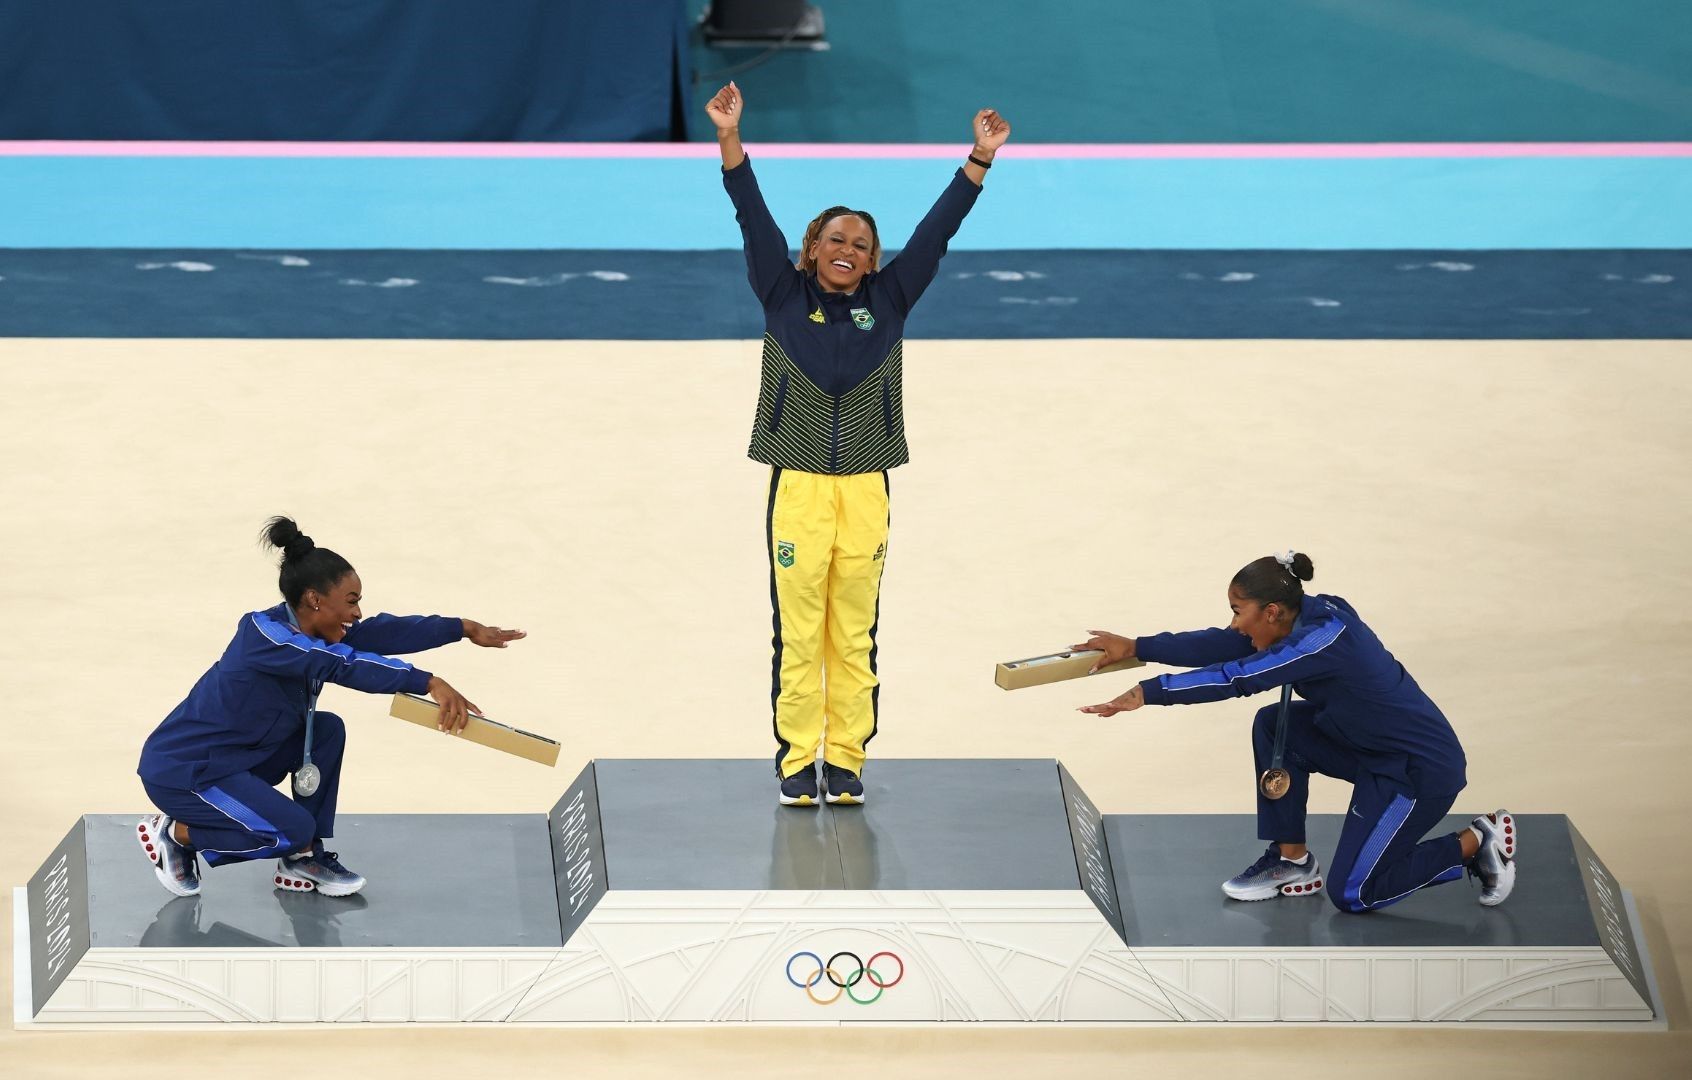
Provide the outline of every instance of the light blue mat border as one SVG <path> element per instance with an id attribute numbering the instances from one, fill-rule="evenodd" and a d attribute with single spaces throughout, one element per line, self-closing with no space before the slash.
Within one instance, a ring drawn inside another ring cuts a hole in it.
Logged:
<path id="1" fill-rule="evenodd" d="M 16 156 L 0 158 L 0 248 L 584 249 L 703 250 L 739 247 L 739 237 L 713 161 L 697 159 Z M 1692 157 L 1422 157 L 1346 159 L 1007 160 L 989 176 L 988 190 L 954 243 L 961 250 L 1070 249 L 1465 249 L 1692 248 Z M 839 201 L 875 212 L 890 247 L 897 247 L 949 179 L 948 161 L 768 158 L 755 164 L 778 221 L 794 234 L 817 209 Z"/>

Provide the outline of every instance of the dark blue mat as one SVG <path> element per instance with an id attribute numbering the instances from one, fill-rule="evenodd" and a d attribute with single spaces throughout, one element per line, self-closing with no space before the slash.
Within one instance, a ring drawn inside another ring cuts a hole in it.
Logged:
<path id="1" fill-rule="evenodd" d="M 1134 251 L 954 252 L 910 321 L 916 338 L 1507 339 L 1692 338 L 1692 251 Z M 323 251 L 277 252 L 0 249 L 0 336 L 694 340 L 757 338 L 762 326 L 739 251 Z"/>

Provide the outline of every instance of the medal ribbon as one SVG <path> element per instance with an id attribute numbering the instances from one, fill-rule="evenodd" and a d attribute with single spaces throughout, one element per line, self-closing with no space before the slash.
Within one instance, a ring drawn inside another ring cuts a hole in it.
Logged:
<path id="1" fill-rule="evenodd" d="M 296 777 L 311 766 L 311 750 L 313 742 L 313 725 L 317 701 L 323 685 L 323 680 L 315 680 L 310 683 L 311 689 L 306 718 L 303 755 L 301 764 L 295 771 Z M 285 603 L 284 607 L 289 624 L 296 630 L 301 630 L 293 609 Z"/>
<path id="2" fill-rule="evenodd" d="M 1282 769 L 1287 738 L 1290 701 L 1293 693 L 1293 686 L 1289 683 L 1284 685 L 1278 711 L 1270 770 Z"/>

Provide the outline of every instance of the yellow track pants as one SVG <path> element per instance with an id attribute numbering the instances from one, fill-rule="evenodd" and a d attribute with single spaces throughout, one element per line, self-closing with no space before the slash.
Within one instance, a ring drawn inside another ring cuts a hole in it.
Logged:
<path id="1" fill-rule="evenodd" d="M 867 743 L 876 733 L 879 689 L 875 638 L 879 615 L 879 594 L 889 527 L 889 488 L 886 472 L 845 475 L 815 474 L 776 467 L 771 472 L 767 521 L 773 615 L 772 703 L 779 775 L 786 777 L 813 763 L 821 746 L 826 762 L 861 773 Z"/>

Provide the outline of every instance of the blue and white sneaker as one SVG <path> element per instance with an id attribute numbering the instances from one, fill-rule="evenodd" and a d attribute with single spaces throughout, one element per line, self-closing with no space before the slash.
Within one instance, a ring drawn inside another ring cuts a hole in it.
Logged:
<path id="1" fill-rule="evenodd" d="M 300 858 L 284 858 L 278 862 L 273 881 L 274 887 L 288 891 L 303 892 L 316 891 L 330 897 L 349 896 L 361 890 L 367 882 L 362 876 L 350 871 L 339 862 L 337 853 L 322 850 L 320 843 L 310 854 Z"/>
<path id="2" fill-rule="evenodd" d="M 1277 844 L 1271 843 L 1263 855 L 1243 872 L 1223 883 L 1222 888 L 1226 895 L 1235 900 L 1255 901 L 1284 896 L 1316 895 L 1322 891 L 1323 880 L 1318 860 L 1313 852 L 1308 852 L 1304 864 L 1296 863 L 1283 857 Z"/>
<path id="3" fill-rule="evenodd" d="M 812 807 L 819 804 L 819 791 L 815 765 L 808 765 L 799 771 L 783 779 L 780 784 L 779 799 L 781 805 L 790 806 Z"/>
<path id="4" fill-rule="evenodd" d="M 194 850 L 175 841 L 173 835 L 174 820 L 161 813 L 142 818 L 137 826 L 137 839 L 154 868 L 156 877 L 165 888 L 177 896 L 192 896 L 200 891 L 197 854 Z"/>
<path id="5" fill-rule="evenodd" d="M 858 775 L 850 770 L 825 762 L 823 766 L 823 785 L 826 791 L 826 801 L 830 804 L 842 804 L 855 805 L 865 803 L 864 787 Z"/>
<path id="6" fill-rule="evenodd" d="M 1495 814 L 1476 816 L 1471 826 L 1480 838 L 1480 847 L 1468 865 L 1469 872 L 1480 880 L 1482 887 L 1478 902 L 1484 906 L 1497 906 L 1507 898 L 1513 889 L 1516 873 L 1514 860 L 1518 845 L 1519 834 L 1512 815 L 1500 808 Z"/>

